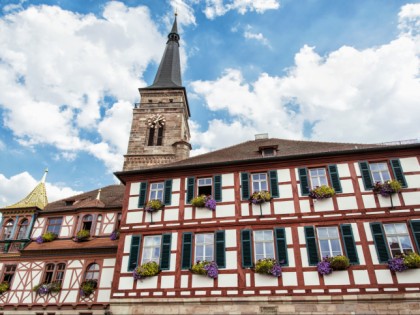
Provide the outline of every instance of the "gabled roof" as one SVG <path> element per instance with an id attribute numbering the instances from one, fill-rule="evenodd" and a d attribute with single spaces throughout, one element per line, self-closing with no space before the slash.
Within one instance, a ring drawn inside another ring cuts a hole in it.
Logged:
<path id="1" fill-rule="evenodd" d="M 48 203 L 48 202 L 45 185 L 46 175 L 48 171 L 49 170 L 46 170 L 43 177 L 37 186 L 24 198 L 20 201 L 10 206 L 6 207 L 6 209 L 29 208 L 33 208 L 35 207 L 40 209 L 44 209 L 44 208 Z"/>
<path id="2" fill-rule="evenodd" d="M 122 207 L 122 203 L 125 186 L 121 185 L 111 185 L 105 187 L 93 190 L 85 193 L 70 197 L 50 203 L 46 206 L 43 212 L 58 211 L 73 211 L 78 209 L 107 208 L 113 208 Z"/>

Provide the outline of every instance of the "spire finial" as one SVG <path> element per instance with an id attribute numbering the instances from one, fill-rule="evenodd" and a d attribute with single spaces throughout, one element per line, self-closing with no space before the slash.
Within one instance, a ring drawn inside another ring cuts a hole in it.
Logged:
<path id="1" fill-rule="evenodd" d="M 100 200 L 101 189 L 99 189 L 98 192 L 96 199 L 99 200 Z"/>
<path id="2" fill-rule="evenodd" d="M 47 174 L 48 172 L 48 168 L 46 168 L 44 172 L 44 174 L 41 180 L 41 183 L 45 183 Z"/>

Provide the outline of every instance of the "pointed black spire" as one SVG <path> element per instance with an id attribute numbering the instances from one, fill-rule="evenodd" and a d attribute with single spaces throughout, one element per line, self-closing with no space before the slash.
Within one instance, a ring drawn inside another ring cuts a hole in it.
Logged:
<path id="1" fill-rule="evenodd" d="M 175 13 L 175 17 L 171 32 L 168 35 L 168 39 L 164 53 L 155 78 L 153 84 L 148 88 L 165 88 L 182 87 L 181 72 L 179 50 L 179 39 L 180 39 L 177 28 L 177 19 Z"/>

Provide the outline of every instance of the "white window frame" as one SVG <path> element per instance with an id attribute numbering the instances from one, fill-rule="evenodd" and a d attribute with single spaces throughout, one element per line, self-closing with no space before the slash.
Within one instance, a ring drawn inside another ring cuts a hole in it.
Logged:
<path id="1" fill-rule="evenodd" d="M 337 226 L 329 226 L 325 227 L 317 227 L 317 233 L 319 248 L 321 256 L 322 257 L 332 257 L 343 254 L 343 252 L 340 239 L 340 232 Z M 333 242 L 337 242 L 339 246 L 340 250 L 338 253 L 338 251 L 334 251 L 333 248 L 332 244 Z M 321 242 L 325 243 L 325 241 L 328 245 L 328 253 L 327 251 L 323 251 L 322 247 Z M 325 230 L 327 231 L 326 236 L 321 236 L 320 234 L 320 230 Z M 336 233 L 332 233 L 333 229 Z"/>
<path id="2" fill-rule="evenodd" d="M 205 178 L 198 178 L 197 181 L 197 189 L 198 195 L 201 195 L 200 191 L 200 187 L 210 187 L 210 194 L 208 195 L 212 195 L 213 193 L 213 181 L 212 177 L 207 177 Z"/>
<path id="3" fill-rule="evenodd" d="M 253 193 L 255 192 L 264 191 L 268 191 L 268 178 L 267 173 L 254 173 L 250 175 L 252 176 L 251 177 Z"/>
<path id="4" fill-rule="evenodd" d="M 389 249 L 392 256 L 393 257 L 402 253 L 414 252 L 414 248 L 413 245 L 408 228 L 406 223 L 401 223 L 396 222 L 398 223 L 389 223 L 383 224 L 383 226 L 386 238 L 388 249 Z M 402 238 L 407 238 L 410 243 L 410 248 L 403 248 Z M 398 244 L 399 249 L 398 247 L 399 252 L 395 252 L 395 254 L 394 255 L 393 250 L 390 245 L 395 243 Z M 405 231 L 403 232 L 397 232 L 397 226 L 402 227 L 404 227 Z M 396 232 L 391 232 L 390 230 L 392 227 L 395 231 Z M 393 240 L 397 239 L 397 242 L 390 241 Z"/>
<path id="5" fill-rule="evenodd" d="M 254 241 L 254 245 L 255 261 L 266 258 L 271 258 L 275 259 L 276 257 L 274 242 L 274 235 L 272 230 L 257 230 L 259 231 L 254 231 L 253 239 Z M 262 244 L 263 253 L 261 254 L 257 254 L 257 245 Z M 272 255 L 271 256 L 268 252 L 267 254 L 269 248 L 271 248 Z M 263 237 L 258 237 L 258 235 L 262 236 Z"/>
<path id="6" fill-rule="evenodd" d="M 213 261 L 214 259 L 214 254 L 215 250 L 214 245 L 214 233 L 198 233 L 200 234 L 195 234 L 195 261 L 202 261 L 204 260 L 209 261 Z M 203 250 L 203 254 L 200 256 L 198 256 L 198 249 L 200 246 Z M 208 254 L 209 251 L 211 251 L 211 254 Z"/>
<path id="7" fill-rule="evenodd" d="M 311 188 L 314 189 L 317 187 L 319 187 L 325 185 L 329 186 L 328 185 L 327 173 L 325 168 L 310 168 L 309 171 L 310 178 Z"/>
<path id="8" fill-rule="evenodd" d="M 150 188 L 149 200 L 153 200 L 157 199 L 163 202 L 164 196 L 164 182 L 158 182 L 156 183 L 151 183 Z"/>
<path id="9" fill-rule="evenodd" d="M 374 163 L 369 163 L 369 166 L 372 178 L 375 184 L 377 182 L 383 183 L 386 181 L 391 180 L 390 172 L 389 171 L 388 164 L 385 162 L 378 162 Z"/>
<path id="10" fill-rule="evenodd" d="M 157 263 L 158 264 L 160 263 L 161 247 L 162 236 L 160 235 L 153 235 L 151 236 L 146 236 L 144 237 L 142 254 L 141 264 L 142 264 L 153 261 Z"/>

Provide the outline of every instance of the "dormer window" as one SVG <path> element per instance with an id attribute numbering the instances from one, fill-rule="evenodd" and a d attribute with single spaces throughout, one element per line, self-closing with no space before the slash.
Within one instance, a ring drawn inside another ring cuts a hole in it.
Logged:
<path id="1" fill-rule="evenodd" d="M 259 152 L 261 152 L 262 156 L 265 157 L 271 157 L 276 156 L 277 152 L 277 150 L 278 146 L 265 146 L 263 147 L 259 147 Z"/>
<path id="2" fill-rule="evenodd" d="M 74 202 L 74 200 L 66 200 L 65 202 L 65 206 L 72 206 Z"/>

